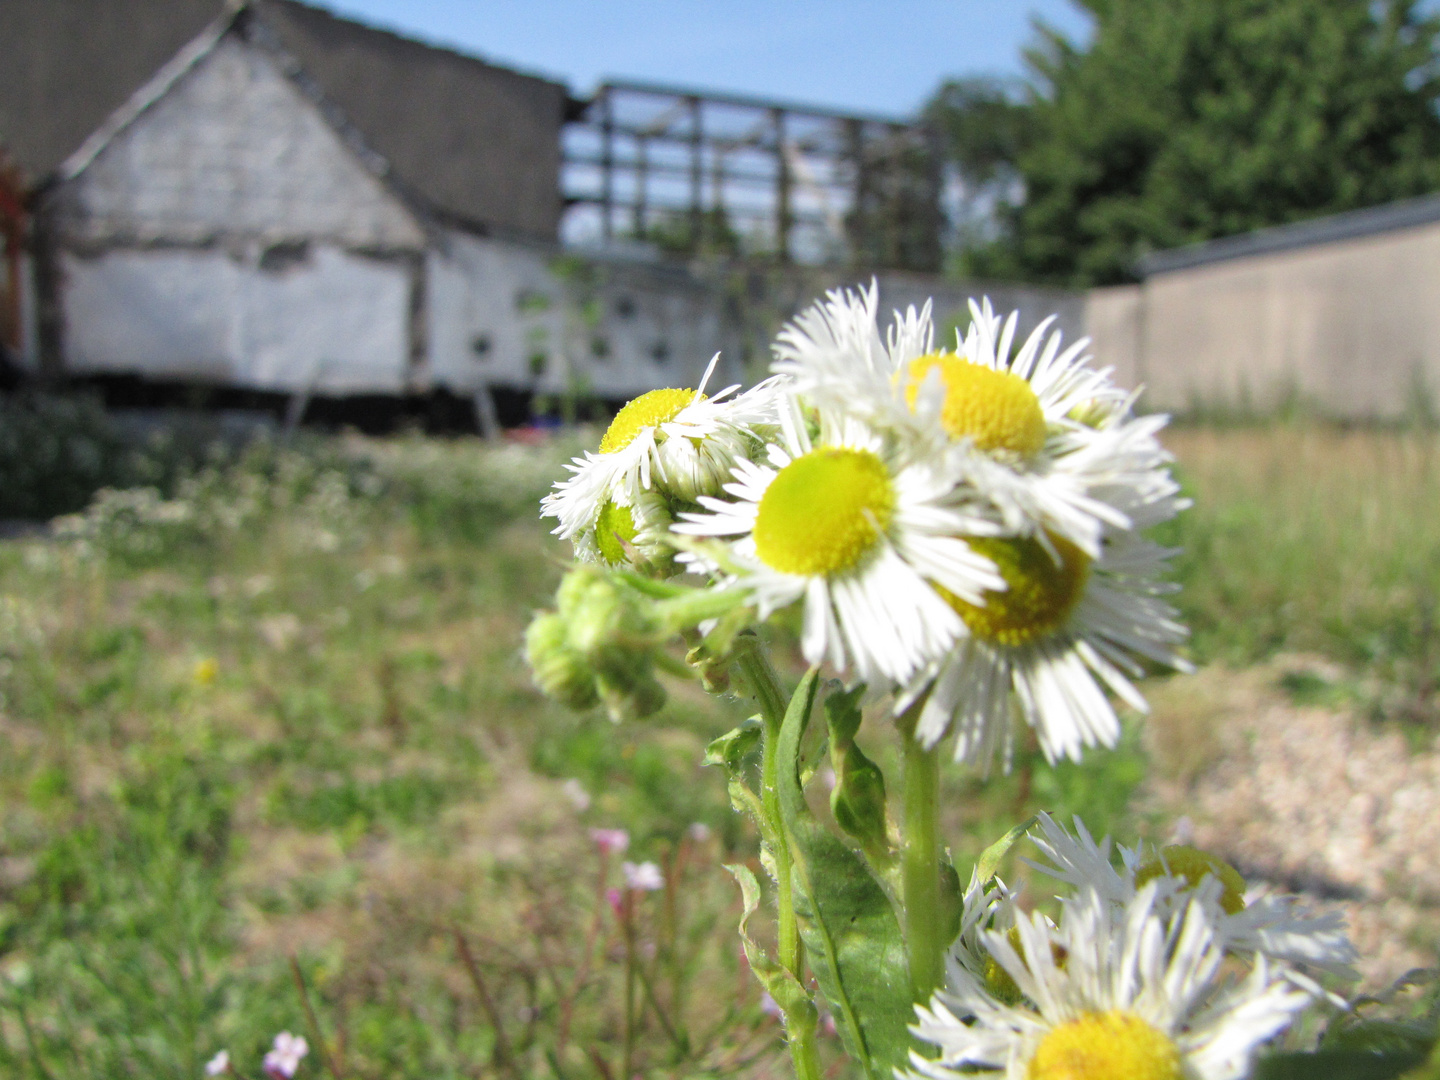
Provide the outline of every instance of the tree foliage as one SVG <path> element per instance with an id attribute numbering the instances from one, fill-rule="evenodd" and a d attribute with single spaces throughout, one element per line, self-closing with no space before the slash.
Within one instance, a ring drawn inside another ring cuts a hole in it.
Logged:
<path id="1" fill-rule="evenodd" d="M 1093 18 L 1092 40 L 1083 47 L 1041 23 L 1038 43 L 1025 54 L 1032 73 L 1023 113 L 998 123 L 995 102 L 958 99 L 948 85 L 936 96 L 931 110 L 950 116 L 951 154 L 961 170 L 973 169 L 1006 140 L 1025 190 L 1023 200 L 1008 212 L 1003 236 L 971 256 L 971 272 L 1081 286 L 1130 280 L 1136 258 L 1155 250 L 1425 193 L 1440 187 L 1440 72 L 1435 61 L 1440 22 L 1412 0 L 1076 0 Z"/>

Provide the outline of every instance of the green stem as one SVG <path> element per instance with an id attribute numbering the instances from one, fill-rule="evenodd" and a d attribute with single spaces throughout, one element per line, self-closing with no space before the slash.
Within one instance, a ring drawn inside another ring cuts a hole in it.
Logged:
<path id="1" fill-rule="evenodd" d="M 763 813 L 774 841 L 772 845 L 776 868 L 778 901 L 778 926 L 777 930 L 779 961 L 797 980 L 801 978 L 800 963 L 800 943 L 793 903 L 792 860 L 785 834 L 779 796 L 778 780 L 781 764 L 778 751 L 781 729 L 787 704 L 778 676 L 757 642 L 751 639 L 738 649 L 741 668 L 760 705 L 764 731 L 762 751 L 761 800 Z"/>
<path id="2" fill-rule="evenodd" d="M 813 1022 L 794 1025 L 789 1034 L 789 1038 L 792 1060 L 798 1080 L 821 1080 L 822 1075 L 818 1058 L 816 1039 L 816 1026 Z"/>
<path id="3" fill-rule="evenodd" d="M 659 601 L 653 608 L 661 624 L 674 633 L 692 627 L 706 620 L 726 615 L 744 601 L 746 594 L 739 590 L 721 590 L 697 589 L 690 593 Z"/>
<path id="4" fill-rule="evenodd" d="M 777 876 L 777 945 L 779 962 L 802 986 L 801 947 L 793 900 L 792 861 L 780 805 L 778 781 L 781 767 L 795 768 L 795 762 L 781 763 L 779 752 L 780 734 L 788 703 L 777 674 L 756 640 L 742 639 L 737 650 L 740 667 L 760 706 L 764 730 L 762 750 L 761 802 L 763 815 L 773 840 L 771 846 Z M 793 1064 L 798 1080 L 820 1080 L 821 1074 L 817 1053 L 815 1024 L 812 1013 L 808 1016 L 786 1016 L 786 1025 Z"/>
<path id="5" fill-rule="evenodd" d="M 899 719 L 903 743 L 903 808 L 901 870 L 907 956 L 915 1001 L 926 1002 L 943 981 L 943 954 L 940 870 L 940 848 L 938 831 L 939 757 L 937 750 L 926 750 L 914 737 L 913 730 L 922 701 Z"/>

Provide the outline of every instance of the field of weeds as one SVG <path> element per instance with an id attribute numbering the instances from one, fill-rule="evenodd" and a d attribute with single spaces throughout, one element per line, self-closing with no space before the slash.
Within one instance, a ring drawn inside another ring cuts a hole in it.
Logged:
<path id="1" fill-rule="evenodd" d="M 250 1076 L 276 1031 L 305 1032 L 314 1048 L 300 1075 L 364 1077 L 786 1075 L 780 1032 L 738 957 L 738 894 L 722 863 L 755 861 L 756 839 L 727 803 L 722 778 L 701 766 L 704 745 L 751 711 L 675 682 L 661 715 L 628 727 L 560 711 L 532 689 L 518 647 L 530 611 L 549 602 L 565 554 L 538 519 L 536 501 L 581 441 L 535 448 L 407 438 L 262 446 L 168 489 L 110 491 L 45 535 L 0 543 L 0 1068 L 10 1077 L 197 1077 L 219 1049 Z M 1186 550 L 1176 563 L 1197 662 L 1249 667 L 1297 653 L 1318 659 L 1276 675 L 1275 693 L 1351 712 L 1423 752 L 1435 741 L 1440 589 L 1440 440 L 1433 435 L 1281 428 L 1177 431 L 1169 438 L 1196 504 L 1167 538 Z M 1146 796 L 1147 761 L 1158 752 L 1171 778 L 1209 751 L 1205 708 L 1167 709 L 1152 734 L 1137 721 L 1120 749 L 1052 770 L 1026 750 L 1008 779 L 984 785 L 956 770 L 947 776 L 950 843 L 975 850 L 1032 809 L 1083 813 L 1094 829 L 1165 836 L 1181 807 Z M 625 887 L 645 862 L 655 863 L 663 889 Z"/>

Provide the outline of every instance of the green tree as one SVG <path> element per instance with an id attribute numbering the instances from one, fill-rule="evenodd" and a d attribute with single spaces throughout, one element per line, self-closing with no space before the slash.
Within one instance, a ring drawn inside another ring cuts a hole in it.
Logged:
<path id="1" fill-rule="evenodd" d="M 1016 164 L 1029 142 L 1032 111 L 1026 101 L 1026 87 L 1018 80 L 1006 81 L 985 77 L 946 80 L 925 106 L 923 121 L 938 136 L 940 147 L 956 181 L 958 198 L 951 208 L 951 224 L 962 259 L 961 272 L 971 269 L 964 261 L 968 253 L 993 243 L 1022 186 Z"/>
<path id="2" fill-rule="evenodd" d="M 1041 24 L 1040 42 L 1026 53 L 1032 73 L 1028 123 L 1015 160 L 1026 194 L 1011 214 L 1007 234 L 975 259 L 981 271 L 1078 286 L 1130 281 L 1136 259 L 1147 252 L 1424 193 L 1440 187 L 1440 78 L 1436 49 L 1440 22 L 1410 0 L 1076 0 L 1094 19 L 1090 45 L 1079 45 Z"/>

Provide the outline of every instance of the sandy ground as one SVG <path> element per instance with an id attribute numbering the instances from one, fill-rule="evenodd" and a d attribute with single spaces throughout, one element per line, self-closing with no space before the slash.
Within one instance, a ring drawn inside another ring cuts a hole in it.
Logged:
<path id="1" fill-rule="evenodd" d="M 1153 695 L 1154 715 L 1146 728 L 1157 767 L 1148 792 L 1155 807 L 1177 822 L 1177 836 L 1226 856 L 1253 884 L 1301 893 L 1320 907 L 1339 907 L 1348 917 L 1366 988 L 1386 985 L 1411 968 L 1435 965 L 1440 944 L 1440 733 L 1418 738 L 1368 721 L 1344 709 L 1297 706 L 1278 684 L 1288 670 L 1328 675 L 1319 662 L 1303 657 L 1286 657 L 1245 672 L 1214 668 L 1170 681 Z"/>

